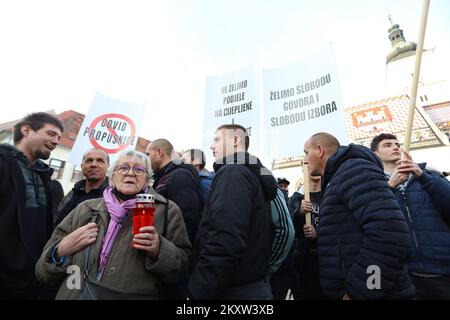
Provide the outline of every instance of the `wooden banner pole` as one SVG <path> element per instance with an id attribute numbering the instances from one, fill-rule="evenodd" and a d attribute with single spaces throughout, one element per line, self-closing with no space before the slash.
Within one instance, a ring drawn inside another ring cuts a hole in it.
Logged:
<path id="1" fill-rule="evenodd" d="M 310 180 L 308 166 L 305 164 L 303 164 L 303 168 L 304 186 L 304 200 L 309 201 L 310 201 L 310 189 L 309 184 Z M 306 226 L 307 225 L 311 225 L 311 213 L 309 212 L 308 211 L 305 215 Z"/>
<path id="2" fill-rule="evenodd" d="M 415 69 L 413 75 L 413 80 L 411 89 L 409 110 L 407 123 L 403 150 L 409 153 L 410 149 L 412 130 L 414 118 L 414 114 L 416 106 L 416 101 L 420 72 L 421 63 L 424 43 L 424 40 L 427 22 L 430 0 L 424 0 L 423 3 L 422 15 L 420 29 L 419 37 L 416 50 L 416 56 Z"/>

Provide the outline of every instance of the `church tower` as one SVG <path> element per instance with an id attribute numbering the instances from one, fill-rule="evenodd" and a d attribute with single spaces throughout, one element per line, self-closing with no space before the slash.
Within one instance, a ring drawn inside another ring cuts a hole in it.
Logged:
<path id="1" fill-rule="evenodd" d="M 389 39 L 391 42 L 392 48 L 386 57 L 386 64 L 389 64 L 390 62 L 414 55 L 415 55 L 417 44 L 412 42 L 407 42 L 404 36 L 403 31 L 398 24 L 393 24 L 389 14 L 389 19 L 391 26 L 388 30 L 389 35 Z"/>
<path id="2" fill-rule="evenodd" d="M 391 48 L 386 56 L 386 92 L 388 96 L 394 96 L 406 94 L 410 94 L 416 57 L 416 50 L 417 44 L 406 40 L 404 33 L 399 24 L 393 23 L 390 14 L 389 19 L 390 26 L 388 30 L 388 37 L 391 44 Z M 421 71 L 420 72 L 417 102 L 420 105 L 428 105 L 444 101 L 448 101 L 449 95 L 448 82 L 445 75 L 440 57 L 435 53 L 435 48 L 423 50 Z"/>

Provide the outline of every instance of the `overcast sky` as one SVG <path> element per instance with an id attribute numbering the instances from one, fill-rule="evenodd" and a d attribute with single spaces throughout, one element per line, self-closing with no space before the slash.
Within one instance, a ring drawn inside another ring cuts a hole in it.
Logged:
<path id="1" fill-rule="evenodd" d="M 344 103 L 346 107 L 379 99 L 385 79 L 385 58 L 390 48 L 387 30 L 390 26 L 387 17 L 389 11 L 394 23 L 400 24 L 408 41 L 417 42 L 423 0 L 380 0 L 376 1 L 328 0 L 305 1 L 299 0 L 171 0 L 158 1 L 39 0 L 0 1 L 0 123 L 20 118 L 29 112 L 55 109 L 58 113 L 70 109 L 86 114 L 96 92 L 118 99 L 134 103 L 147 103 L 148 107 L 141 136 L 151 140 L 163 137 L 168 138 L 178 150 L 201 146 L 206 77 L 231 72 L 255 63 L 266 68 L 281 66 L 307 56 L 330 42 L 334 43 Z M 450 0 L 431 0 L 425 47 L 450 53 Z"/>

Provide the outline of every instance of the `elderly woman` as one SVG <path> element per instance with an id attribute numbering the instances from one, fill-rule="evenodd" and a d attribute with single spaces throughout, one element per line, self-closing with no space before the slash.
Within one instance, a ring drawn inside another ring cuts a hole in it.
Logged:
<path id="1" fill-rule="evenodd" d="M 149 185 L 152 172 L 149 159 L 144 153 L 133 151 L 124 151 L 119 155 L 118 160 L 107 170 L 111 186 L 104 191 L 103 198 L 85 201 L 76 207 L 57 227 L 47 244 L 36 266 L 36 276 L 41 283 L 60 286 L 56 299 L 158 299 L 158 291 L 165 286 L 177 284 L 187 271 L 191 247 L 180 209 L 173 203 L 155 192 Z M 140 233 L 133 236 L 131 211 L 135 203 L 135 196 L 140 193 L 149 193 L 155 196 L 155 210 L 154 225 L 141 228 Z"/>

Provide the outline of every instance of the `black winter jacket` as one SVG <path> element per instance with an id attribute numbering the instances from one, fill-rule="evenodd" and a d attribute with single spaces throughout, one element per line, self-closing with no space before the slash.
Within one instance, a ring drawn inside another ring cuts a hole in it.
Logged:
<path id="1" fill-rule="evenodd" d="M 109 185 L 109 180 L 107 177 L 99 188 L 90 190 L 87 194 L 85 190 L 86 183 L 86 179 L 81 180 L 77 182 L 69 193 L 62 199 L 57 208 L 56 214 L 54 218 L 54 228 L 76 207 L 81 203 L 87 200 L 103 197 L 103 192 Z"/>
<path id="2" fill-rule="evenodd" d="M 0 211 L 0 299 L 11 298 L 36 298 L 36 282 L 34 274 L 35 261 L 31 258 L 32 254 L 32 250 L 26 244 L 24 232 L 24 226 L 28 221 L 25 213 L 26 195 L 26 190 L 25 181 L 17 157 L 23 157 L 25 156 L 10 145 L 2 144 L 0 147 L 0 203 L 2 207 Z M 47 204 L 47 213 L 46 230 L 41 231 L 46 234 L 48 240 L 52 233 L 52 197 L 51 192 L 48 186 L 53 170 L 40 160 L 38 160 L 33 167 L 33 174 L 39 175 L 45 188 Z M 46 245 L 44 241 L 42 248 Z"/>
<path id="3" fill-rule="evenodd" d="M 414 299 L 415 290 L 408 276 L 406 265 L 411 252 L 409 229 L 397 202 L 388 186 L 381 162 L 375 154 L 363 146 L 350 144 L 346 147 L 341 147 L 327 162 L 322 186 L 323 196 L 320 211 L 319 240 L 319 257 L 322 293 L 334 299 L 341 299 L 346 292 L 352 299 Z M 380 285 L 378 290 L 376 275 L 380 276 Z"/>
<path id="4" fill-rule="evenodd" d="M 199 177 L 198 173 L 193 165 L 181 163 L 170 162 L 169 164 L 154 172 L 154 181 L 153 188 L 160 194 L 166 198 L 173 201 L 181 210 L 187 230 L 190 242 L 194 242 L 200 220 L 202 209 L 202 201 L 200 192 Z"/>
<path id="5" fill-rule="evenodd" d="M 213 180 L 209 196 L 202 217 L 195 244 L 193 260 L 194 267 L 189 286 L 191 298 L 196 299 L 218 299 L 222 297 L 227 289 L 263 279 L 268 275 L 272 241 L 271 201 L 277 195 L 277 184 L 270 171 L 263 167 L 260 161 L 247 153 L 237 153 L 227 158 L 223 165 L 213 164 L 216 174 Z"/>

